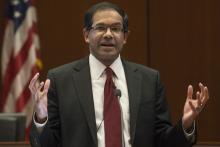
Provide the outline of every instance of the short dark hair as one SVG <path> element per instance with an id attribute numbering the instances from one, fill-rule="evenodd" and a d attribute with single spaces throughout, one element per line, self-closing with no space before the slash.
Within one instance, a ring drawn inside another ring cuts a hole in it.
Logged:
<path id="1" fill-rule="evenodd" d="M 98 3 L 94 5 L 86 11 L 85 15 L 84 16 L 84 27 L 86 30 L 90 30 L 92 26 L 93 22 L 93 15 L 98 11 L 110 9 L 114 10 L 119 13 L 120 17 L 121 16 L 123 20 L 123 30 L 124 32 L 128 32 L 128 16 L 124 10 L 117 5 L 109 2 L 100 2 L 102 3 Z"/>

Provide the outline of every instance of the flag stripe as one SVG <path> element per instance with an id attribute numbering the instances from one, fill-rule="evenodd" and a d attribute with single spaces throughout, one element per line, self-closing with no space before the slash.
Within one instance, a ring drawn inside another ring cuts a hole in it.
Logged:
<path id="1" fill-rule="evenodd" d="M 13 22 L 11 21 L 7 21 L 7 23 L 5 31 L 3 43 L 2 56 L 2 79 L 4 78 L 5 72 L 9 61 L 10 57 L 11 53 L 12 55 L 13 49 L 13 43 L 11 42 L 14 42 L 13 24 Z"/>
<path id="2" fill-rule="evenodd" d="M 26 124 L 26 140 L 28 140 L 30 126 L 32 118 L 33 109 L 34 105 L 32 96 L 28 88 L 29 83 L 34 74 L 41 69 L 42 65 L 39 52 L 40 50 L 39 41 L 36 28 L 37 19 L 36 14 L 36 10 L 34 6 L 34 0 L 8 0 L 7 3 L 6 24 L 5 28 L 2 52 L 2 83 L 2 88 L 0 104 L 0 111 L 7 112 L 21 112 L 27 115 Z"/>
<path id="3" fill-rule="evenodd" d="M 34 30 L 36 33 L 36 18 L 35 11 L 36 11 L 34 7 L 30 7 L 27 11 L 27 14 L 25 18 L 22 23 L 17 30 L 14 35 L 14 56 L 16 56 L 28 38 L 29 32 L 31 27 L 35 26 Z"/>
<path id="4" fill-rule="evenodd" d="M 30 28 L 34 25 L 36 25 L 36 21 L 37 21 L 36 16 L 36 10 L 34 7 L 30 7 L 27 11 L 27 14 L 21 25 L 19 27 L 15 33 L 14 31 L 15 25 L 11 19 L 7 20 L 8 24 L 7 22 L 5 33 L 3 45 L 2 56 L 2 74 L 4 77 L 6 69 L 6 68 L 8 64 L 11 54 L 15 57 L 18 53 L 22 47 L 24 43 L 27 39 L 28 38 L 28 34 L 29 28 Z M 35 26 L 35 30 L 36 32 L 36 28 Z M 35 24 L 33 24 L 34 22 Z"/>
<path id="5" fill-rule="evenodd" d="M 23 91 L 19 97 L 18 98 L 16 102 L 16 112 L 20 112 L 24 110 L 22 109 L 24 109 L 26 104 L 28 103 L 29 99 L 31 99 L 31 94 L 28 88 L 29 82 L 28 82 L 25 87 Z M 30 79 L 27 81 L 30 81 L 34 74 L 39 70 L 37 66 L 34 66 L 32 70 L 32 73 Z"/>
<path id="6" fill-rule="evenodd" d="M 16 112 L 21 112 L 24 108 L 24 107 L 30 98 L 31 96 L 31 94 L 28 88 L 28 84 L 27 84 L 22 93 L 19 97 L 17 101 L 16 102 Z"/>
<path id="7" fill-rule="evenodd" d="M 33 25 L 30 29 L 28 33 L 28 37 L 29 36 L 27 40 L 24 44 L 22 48 L 18 54 L 14 59 L 11 53 L 11 55 L 9 63 L 7 67 L 3 81 L 4 85 L 3 89 L 2 98 L 1 109 L 5 105 L 6 99 L 8 95 L 11 85 L 17 73 L 18 73 L 28 56 L 28 52 L 33 42 L 33 34 L 35 29 L 35 25 Z"/>
<path id="8" fill-rule="evenodd" d="M 27 83 L 29 83 L 29 79 L 31 78 L 32 68 L 34 66 L 39 66 L 36 63 L 39 59 L 37 61 L 36 56 L 36 48 L 34 43 L 30 49 L 27 60 L 26 61 L 23 65 L 21 69 L 17 74 L 16 77 L 13 82 L 10 88 L 10 92 L 7 98 L 7 101 L 5 105 L 4 111 L 6 112 L 10 112 L 10 108 L 15 106 L 14 102 L 12 101 L 17 101 L 17 99 L 18 99 Z M 37 40 L 38 36 L 36 34 L 34 38 L 34 40 Z"/>

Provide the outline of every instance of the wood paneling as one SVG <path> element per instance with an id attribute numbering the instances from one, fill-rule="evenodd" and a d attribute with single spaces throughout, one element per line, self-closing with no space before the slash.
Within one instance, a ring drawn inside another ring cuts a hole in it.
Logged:
<path id="1" fill-rule="evenodd" d="M 31 147 L 31 146 L 29 142 L 0 142 L 0 147 Z"/>
<path id="2" fill-rule="evenodd" d="M 192 84 L 198 91 L 198 82 L 202 82 L 209 86 L 211 98 L 207 106 L 200 116 L 198 123 L 199 142 L 220 142 L 220 137 L 219 115 L 220 95 L 219 91 L 220 73 L 220 50 L 219 52 L 220 44 L 220 21 L 219 17 L 220 11 L 220 0 L 197 0 L 193 1 L 189 0 L 141 0 L 137 1 L 115 0 L 111 0 L 122 6 L 127 12 L 129 16 L 129 25 L 131 32 L 123 52 L 123 56 L 136 62 L 144 64 L 159 70 L 167 92 L 167 97 L 169 102 L 174 124 L 181 117 L 186 95 L 186 91 L 188 84 Z M 37 0 L 38 24 L 38 28 L 40 37 L 42 58 L 44 66 L 41 77 L 45 78 L 48 69 L 74 60 L 88 54 L 88 47 L 84 42 L 82 33 L 83 17 L 84 13 L 90 5 L 100 0 L 86 0 L 78 1 L 66 0 L 64 4 L 58 0 Z M 4 1 L 0 1 L 0 48 L 2 47 L 3 19 L 3 11 Z"/>
<path id="3" fill-rule="evenodd" d="M 5 25 L 4 17 L 5 11 L 4 12 L 5 8 L 4 5 L 5 7 L 5 1 L 1 0 L 0 3 L 0 52 L 2 49 L 2 43 L 4 31 L 4 26 L 5 28 L 4 24 Z M 0 57 L 0 66 L 1 64 L 1 56 Z M 1 67 L 0 69 L 0 74 L 1 72 Z M 1 79 L 0 77 L 0 81 L 1 83 Z M 0 54 L 1 55 L 1 51 Z"/>
<path id="4" fill-rule="evenodd" d="M 206 107 L 199 117 L 198 126 L 198 141 L 216 141 L 220 142 L 220 132 L 219 134 L 220 127 L 218 122 L 220 121 L 219 117 L 220 109 L 219 110 L 220 100 L 219 86 L 220 78 L 220 57 L 219 59 L 220 52 L 219 47 L 220 49 L 220 28 L 219 30 L 220 21 L 219 17 L 220 11 L 220 2 L 216 0 L 207 1 L 205 0 L 196 1 L 184 0 L 179 1 L 169 0 L 164 1 L 162 0 L 150 0 L 150 24 L 149 28 L 150 34 L 150 65 L 160 71 L 163 80 L 167 89 L 167 94 L 174 122 L 176 122 L 180 118 L 186 96 L 186 92 L 188 84 L 192 84 L 195 88 L 195 91 L 200 89 L 198 87 L 198 82 L 202 82 L 208 86 L 210 91 L 210 96 L 211 98 Z"/>

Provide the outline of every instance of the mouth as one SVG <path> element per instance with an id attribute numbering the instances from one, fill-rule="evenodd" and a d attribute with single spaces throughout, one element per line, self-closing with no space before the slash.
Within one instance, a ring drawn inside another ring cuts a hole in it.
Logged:
<path id="1" fill-rule="evenodd" d="M 107 47 L 113 47 L 116 46 L 112 43 L 101 43 L 100 46 Z"/>

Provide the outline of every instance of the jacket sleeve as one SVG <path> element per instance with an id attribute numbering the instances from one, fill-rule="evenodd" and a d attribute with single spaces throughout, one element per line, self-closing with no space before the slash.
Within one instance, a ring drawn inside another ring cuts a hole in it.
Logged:
<path id="1" fill-rule="evenodd" d="M 157 147 L 162 147 L 160 146 L 167 147 L 190 147 L 197 141 L 192 142 L 186 138 L 182 127 L 182 123 L 181 119 L 175 126 L 172 126 L 170 119 L 170 115 L 167 103 L 165 96 L 165 91 L 160 79 L 159 73 L 157 73 L 156 95 L 155 106 L 156 117 L 155 120 L 155 132 L 156 130 L 155 137 L 155 143 Z M 195 133 L 196 135 L 196 130 Z"/>

